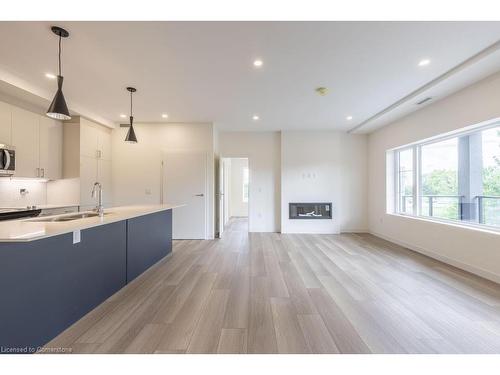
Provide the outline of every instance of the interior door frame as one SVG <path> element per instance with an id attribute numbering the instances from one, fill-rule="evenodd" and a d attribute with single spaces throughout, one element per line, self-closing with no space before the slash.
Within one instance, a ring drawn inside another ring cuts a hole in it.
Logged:
<path id="1" fill-rule="evenodd" d="M 205 163 L 204 190 L 204 234 L 203 236 L 205 240 L 209 239 L 208 232 L 209 234 L 209 214 L 210 202 L 208 194 L 209 190 L 208 171 L 208 167 L 209 153 L 204 151 L 178 150 L 161 150 L 160 173 L 160 204 L 170 203 L 165 201 L 165 189 L 164 185 L 165 181 L 165 161 L 168 154 L 173 154 L 177 155 L 186 154 L 195 154 L 204 156 Z M 175 208 L 173 211 L 173 215 L 175 215 Z"/>
<path id="2" fill-rule="evenodd" d="M 225 176 L 224 169 L 224 158 L 219 157 L 218 161 L 217 170 L 218 175 L 217 176 L 217 190 L 216 195 L 217 201 L 216 199 L 217 205 L 217 219 L 216 217 L 218 228 L 218 238 L 222 238 L 224 230 L 225 222 L 224 224 L 225 204 L 225 185 L 224 180 Z"/>
<path id="3" fill-rule="evenodd" d="M 226 156 L 220 155 L 219 162 L 219 169 L 224 167 L 224 161 L 234 159 L 247 159 L 247 164 L 249 177 L 248 178 L 248 187 L 249 185 L 248 194 L 248 202 L 247 229 L 250 234 L 251 209 L 251 193 L 252 179 L 251 160 L 249 156 Z M 226 223 L 225 218 L 226 211 L 228 213 L 228 219 L 229 217 L 229 204 L 225 204 L 226 198 L 229 202 L 230 196 L 230 190 L 226 185 L 226 181 L 229 185 L 229 180 L 227 179 L 225 174 L 222 182 L 224 185 L 224 195 L 222 196 L 223 204 L 224 209 L 219 214 L 219 219 L 224 227 Z M 218 236 L 221 236 L 220 231 Z"/>

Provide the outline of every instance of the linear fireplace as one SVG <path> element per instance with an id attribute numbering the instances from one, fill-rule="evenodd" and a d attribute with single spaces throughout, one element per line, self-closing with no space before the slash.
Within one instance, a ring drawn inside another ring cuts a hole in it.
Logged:
<path id="1" fill-rule="evenodd" d="M 328 203 L 289 203 L 289 219 L 332 219 L 332 202 Z"/>

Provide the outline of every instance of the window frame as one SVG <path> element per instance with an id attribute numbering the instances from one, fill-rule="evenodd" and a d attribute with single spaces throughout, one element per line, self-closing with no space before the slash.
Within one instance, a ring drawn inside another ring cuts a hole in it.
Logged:
<path id="1" fill-rule="evenodd" d="M 418 214 L 417 207 L 417 193 L 416 184 L 416 178 L 415 174 L 416 170 L 416 158 L 415 158 L 417 146 L 413 144 L 412 146 L 408 146 L 395 150 L 394 165 L 395 190 L 394 199 L 394 205 L 396 213 L 403 215 L 411 216 L 415 216 Z M 412 213 L 402 212 L 401 207 L 402 200 L 401 199 L 401 189 L 400 166 L 400 153 L 408 150 L 412 150 L 412 180 L 413 184 L 412 193 Z"/>
<path id="2" fill-rule="evenodd" d="M 500 119 L 493 119 L 477 125 L 471 126 L 451 132 L 429 138 L 399 147 L 388 150 L 393 156 L 393 186 L 394 204 L 390 214 L 447 224 L 491 231 L 500 232 L 500 227 L 481 223 L 458 219 L 458 220 L 422 215 L 422 200 L 420 194 L 422 190 L 422 147 L 430 145 L 451 139 L 463 137 L 490 129 L 495 128 L 500 128 Z M 413 152 L 413 168 L 412 172 L 413 184 L 413 213 L 401 212 L 401 198 L 400 194 L 401 190 L 400 171 L 400 153 L 411 149 Z"/>

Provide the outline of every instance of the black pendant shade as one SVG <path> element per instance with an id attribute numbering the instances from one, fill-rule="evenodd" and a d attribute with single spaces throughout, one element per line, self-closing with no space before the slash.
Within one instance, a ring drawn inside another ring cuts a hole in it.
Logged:
<path id="1" fill-rule="evenodd" d="M 133 109 L 132 94 L 137 91 L 136 90 L 135 88 L 131 87 L 127 87 L 127 91 L 131 92 L 130 93 L 130 126 L 125 139 L 125 142 L 133 143 L 137 143 L 138 142 L 133 126 L 133 119 L 134 121 L 133 114 Z"/>
<path id="2" fill-rule="evenodd" d="M 130 126 L 126 136 L 125 141 L 131 143 L 137 143 L 137 139 L 133 126 L 133 118 L 134 117 L 130 116 Z"/>
<path id="3" fill-rule="evenodd" d="M 71 119 L 64 96 L 62 89 L 63 81 L 63 77 L 59 75 L 57 78 L 58 88 L 52 102 L 49 107 L 46 114 L 50 117 L 55 119 L 62 120 L 67 120 Z"/>
<path id="4" fill-rule="evenodd" d="M 56 26 L 51 27 L 51 31 L 59 37 L 59 48 L 58 61 L 59 73 L 57 77 L 57 82 L 58 88 L 46 114 L 50 117 L 55 119 L 62 120 L 67 120 L 71 119 L 71 118 L 64 96 L 62 89 L 64 77 L 61 74 L 61 41 L 63 37 L 65 38 L 69 36 L 69 34 L 66 30 Z"/>

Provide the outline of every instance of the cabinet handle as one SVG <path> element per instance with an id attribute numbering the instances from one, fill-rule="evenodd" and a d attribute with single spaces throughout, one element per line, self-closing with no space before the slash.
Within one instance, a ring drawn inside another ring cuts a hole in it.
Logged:
<path id="1" fill-rule="evenodd" d="M 41 177 L 44 177 L 44 168 L 42 168 L 41 171 Z"/>

